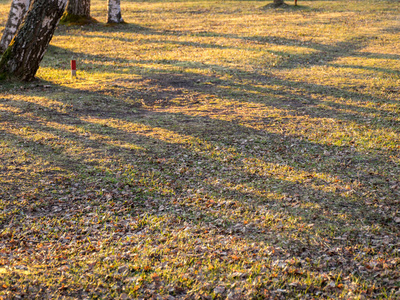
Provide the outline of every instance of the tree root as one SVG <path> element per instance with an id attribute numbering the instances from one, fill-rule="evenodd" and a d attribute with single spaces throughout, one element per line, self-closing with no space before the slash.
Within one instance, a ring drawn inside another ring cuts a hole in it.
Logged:
<path id="1" fill-rule="evenodd" d="M 95 19 L 89 16 L 82 16 L 70 14 L 66 12 L 65 12 L 61 18 L 60 20 L 60 24 L 69 25 L 85 25 L 90 24 L 97 23 L 99 22 Z"/>

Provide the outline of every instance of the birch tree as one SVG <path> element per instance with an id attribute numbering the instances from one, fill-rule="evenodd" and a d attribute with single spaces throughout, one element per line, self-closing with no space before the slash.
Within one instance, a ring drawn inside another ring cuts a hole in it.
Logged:
<path id="1" fill-rule="evenodd" d="M 108 12 L 107 23 L 112 24 L 120 23 L 124 23 L 124 21 L 121 14 L 120 0 L 108 0 Z"/>
<path id="2" fill-rule="evenodd" d="M 7 22 L 2 37 L 0 41 L 0 54 L 6 50 L 12 39 L 15 35 L 25 15 L 29 8 L 30 0 L 13 0 L 11 6 Z"/>
<path id="3" fill-rule="evenodd" d="M 66 11 L 69 14 L 86 17 L 90 17 L 90 0 L 69 0 L 67 4 Z"/>
<path id="4" fill-rule="evenodd" d="M 90 0 L 68 0 L 67 4 L 66 9 L 61 19 L 61 23 L 65 23 L 80 24 L 78 25 L 85 24 L 95 22 L 97 21 L 91 17 L 90 14 Z"/>
<path id="5" fill-rule="evenodd" d="M 274 0 L 273 2 L 265 6 L 265 7 L 270 8 L 275 8 L 288 7 L 288 5 L 283 1 L 285 0 Z M 297 1 L 295 0 L 295 5 L 297 5 Z"/>
<path id="6" fill-rule="evenodd" d="M 54 33 L 60 18 L 64 12 L 67 0 L 33 0 L 23 21 L 13 40 L 4 53 L 0 61 L 0 79 L 15 78 L 19 80 L 28 81 L 33 80 Z"/>
<path id="7" fill-rule="evenodd" d="M 274 0 L 273 4 L 276 8 L 277 7 L 281 6 L 285 4 L 284 1 L 285 0 Z"/>

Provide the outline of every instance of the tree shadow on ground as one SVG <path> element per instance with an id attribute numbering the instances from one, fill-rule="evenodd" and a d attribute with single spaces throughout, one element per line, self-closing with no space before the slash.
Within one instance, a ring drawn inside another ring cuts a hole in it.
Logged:
<path id="1" fill-rule="evenodd" d="M 382 103 L 389 103 L 396 106 L 399 101 L 386 99 L 351 89 L 346 89 L 297 81 L 284 80 L 268 74 L 262 74 L 255 71 L 251 72 L 231 67 L 222 67 L 218 65 L 192 62 L 184 62 L 176 60 L 128 60 L 121 58 L 114 58 L 101 55 L 89 55 L 51 47 L 50 54 L 86 59 L 90 61 L 80 64 L 81 69 L 91 72 L 104 72 L 103 68 L 96 68 L 106 62 L 110 61 L 120 63 L 122 66 L 114 66 L 112 72 L 122 74 L 135 73 L 143 77 L 131 81 L 123 80 L 115 82 L 120 92 L 124 91 L 124 96 L 151 104 L 157 102 L 163 105 L 168 105 L 172 99 L 178 97 L 185 98 L 188 103 L 200 101 L 197 96 L 201 94 L 229 98 L 233 96 L 239 101 L 257 103 L 286 110 L 295 115 L 308 115 L 315 118 L 322 117 L 330 117 L 345 121 L 355 122 L 367 126 L 392 128 L 395 132 L 398 123 L 391 114 L 379 108 Z M 213 70 L 215 75 L 203 75 L 189 71 L 178 73 L 172 73 L 168 70 L 159 71 L 154 65 L 158 65 L 188 69 Z M 359 106 L 358 102 L 377 103 L 378 108 Z M 233 74 L 236 78 L 231 80 L 221 79 L 222 74 Z M 354 105 L 336 102 L 334 98 L 340 98 L 354 103 Z M 137 84 L 149 85 L 153 88 L 138 89 Z M 146 65 L 153 65 L 147 71 L 148 75 L 142 75 Z M 332 97 L 331 101 L 320 100 L 328 96 Z M 136 65 L 127 70 L 126 64 Z M 233 92 L 225 87 L 234 87 Z M 197 95 L 184 94 L 189 91 Z M 395 97 L 395 86 L 392 93 Z M 366 111 L 370 118 L 365 117 Z"/>
<path id="2" fill-rule="evenodd" d="M 117 215 L 129 219 L 146 212 L 147 216 L 175 218 L 194 228 L 200 227 L 214 235 L 253 242 L 265 242 L 280 248 L 282 253 L 277 252 L 272 258 L 278 260 L 288 256 L 297 259 L 311 259 L 322 256 L 327 252 L 336 253 L 338 247 L 348 247 L 355 240 L 363 240 L 361 247 L 366 247 L 375 241 L 365 227 L 378 227 L 387 234 L 388 242 L 394 242 L 396 226 L 384 212 L 381 201 L 376 208 L 367 202 L 373 199 L 364 193 L 373 189 L 388 191 L 386 186 L 393 178 L 380 175 L 373 176 L 367 172 L 356 175 L 373 181 L 370 186 L 352 185 L 353 178 L 343 170 L 349 162 L 346 153 L 354 157 L 365 155 L 349 148 L 316 144 L 298 137 L 255 130 L 232 122 L 201 116 L 192 116 L 180 113 L 158 112 L 141 109 L 133 113 L 121 98 L 108 103 L 108 110 L 91 110 L 65 103 L 70 109 L 62 114 L 55 108 L 22 100 L 1 101 L 5 107 L 22 109 L 20 113 L 9 113 L 4 120 L 12 125 L 1 132 L 2 140 L 7 142 L 9 148 L 21 148 L 34 160 L 39 160 L 60 170 L 33 175 L 28 173 L 10 198 L 3 194 L 4 199 L 15 199 L 7 205 L 7 218 L 2 220 L 2 227 L 7 226 L 10 220 L 25 218 L 64 219 L 66 211 L 69 219 L 82 215 L 82 204 L 91 199 L 97 203 L 93 211 L 116 202 L 123 203 L 124 210 Z M 329 272 L 352 261 L 351 255 L 317 268 L 315 272 Z M 376 163 L 389 165 L 385 157 L 370 157 L 361 164 L 363 170 L 373 169 Z M 334 153 L 344 153 L 343 161 L 332 160 L 322 154 L 327 151 Z M 298 165 L 298 158 L 307 161 L 322 159 L 321 164 L 311 165 Z M 79 186 L 75 192 L 66 195 L 59 192 L 67 186 Z M 43 233 L 42 242 L 62 243 Z M 339 182 L 322 175 L 329 172 L 340 177 Z M 301 175 L 294 180 L 290 178 L 288 170 L 297 172 Z M 386 194 L 387 201 L 396 199 L 396 191 L 392 189 L 392 194 Z M 155 228 L 148 228 L 148 235 L 160 236 Z M 44 182 L 43 186 L 34 183 L 39 176 Z M 66 94 L 74 94 L 74 90 L 61 88 Z M 22 136 L 25 128 L 29 128 L 31 135 Z M 359 279 L 367 279 L 366 274 L 356 273 Z M 282 226 L 282 220 L 291 220 L 290 225 Z M 258 222 L 248 222 L 248 213 Z M 91 92 L 93 97 L 103 97 L 99 93 Z M 39 134 L 48 138 L 35 139 Z M 38 91 L 26 91 L 31 96 Z M 83 230 L 78 228 L 74 234 L 78 234 Z M 144 232 L 142 227 L 134 232 Z M 102 236 L 97 235 L 97 240 L 102 240 Z M 125 112 L 121 112 L 121 106 L 125 107 Z M 79 104 L 79 99 L 72 100 Z M 393 203 L 391 209 L 397 206 Z"/>
<path id="3" fill-rule="evenodd" d="M 386 192 L 391 191 L 386 196 L 395 199 L 395 190 L 388 189 L 394 179 L 383 175 L 371 174 L 368 170 L 374 169 L 376 165 L 391 165 L 391 169 L 395 171 L 396 167 L 386 156 L 377 154 L 364 160 L 365 153 L 359 153 L 349 147 L 342 147 L 323 145 L 310 142 L 298 136 L 270 133 L 242 126 L 236 123 L 202 116 L 196 117 L 183 114 L 139 112 L 128 113 L 130 106 L 125 106 L 124 101 L 118 100 L 113 103 L 108 101 L 108 110 L 87 110 L 79 106 L 67 113 L 60 114 L 53 110 L 51 115 L 45 107 L 29 103 L 29 110 L 33 111 L 41 122 L 24 120 L 20 116 L 13 119 L 22 128 L 29 127 L 40 132 L 54 135 L 60 139 L 69 139 L 82 142 L 76 151 L 85 151 L 82 149 L 91 149 L 90 157 L 94 156 L 103 157 L 102 151 L 106 148 L 106 156 L 114 157 L 117 162 L 120 155 L 123 160 L 137 151 L 121 149 L 112 145 L 116 140 L 118 145 L 134 141 L 139 146 L 143 146 L 146 150 L 143 155 L 161 157 L 168 159 L 176 153 L 186 152 L 188 145 L 171 143 L 165 144 L 162 132 L 159 140 L 141 135 L 137 135 L 133 132 L 123 132 L 109 124 L 109 120 L 139 126 L 151 132 L 161 128 L 170 134 L 175 134 L 179 137 L 187 137 L 201 141 L 198 147 L 203 148 L 202 143 L 210 143 L 209 147 L 223 147 L 221 158 L 210 160 L 209 154 L 203 155 L 201 149 L 183 154 L 188 157 L 181 167 L 197 168 L 194 162 L 203 161 L 202 165 L 224 166 L 223 155 L 233 157 L 231 162 L 227 163 L 227 168 L 233 168 L 236 178 L 246 178 L 245 182 L 250 183 L 259 182 L 265 191 L 268 185 L 278 185 L 280 193 L 287 191 L 293 194 L 306 195 L 311 194 L 316 201 L 331 201 L 342 207 L 348 207 L 352 205 L 346 197 L 339 200 L 348 191 L 356 192 L 355 207 L 361 204 L 356 200 L 373 186 L 378 186 Z M 82 161 L 78 162 L 60 154 L 53 157 L 54 149 L 45 145 L 46 141 L 27 141 L 35 154 L 49 158 L 52 165 L 60 163 L 59 167 L 74 172 L 78 172 L 90 163 Z M 282 181 L 278 179 L 267 180 L 275 165 L 296 170 L 302 174 L 296 183 Z M 83 133 L 63 131 L 44 125 L 46 122 L 81 128 Z M 309 180 L 309 176 L 314 177 L 314 173 L 340 176 L 344 183 L 337 185 L 334 181 L 330 182 L 319 177 Z M 246 168 L 245 160 L 259 160 L 261 172 L 250 171 L 241 174 Z M 323 192 L 317 187 L 331 185 L 337 192 L 332 194 Z M 23 101 L 6 101 L 6 106 L 24 107 Z M 369 181 L 371 186 L 357 187 L 351 181 Z M 235 183 L 221 173 L 220 178 L 229 186 Z M 322 153 L 336 153 L 337 160 L 333 160 Z M 250 136 L 253 140 L 243 144 L 239 141 Z M 316 159 L 320 163 L 311 166 L 305 163 Z M 190 178 L 206 179 L 193 170 L 195 174 Z M 15 141 L 14 145 L 21 144 L 21 138 L 8 138 Z M 73 94 L 71 90 L 65 89 L 64 93 Z M 354 186 L 348 190 L 341 185 Z M 95 123 L 88 123 L 87 118 L 93 119 Z M 210 193 L 216 194 L 219 190 L 211 190 Z M 176 150 L 170 150 L 171 146 L 177 146 Z M 62 146 L 58 151 L 67 151 Z M 113 109 L 113 105 L 118 106 L 118 110 Z M 101 94 L 93 93 L 97 98 Z M 97 165 L 96 159 L 91 162 Z M 105 139 L 109 143 L 101 143 Z M 303 185 L 307 186 L 303 192 Z M 127 109 L 121 109 L 121 105 Z M 160 148 L 158 154 L 156 149 Z M 354 172 L 355 167 L 358 172 Z"/>
<path id="4" fill-rule="evenodd" d="M 372 153 L 351 144 L 341 146 L 314 142 L 301 134 L 286 133 L 283 129 L 291 123 L 291 116 L 323 117 L 398 132 L 397 120 L 392 123 L 379 121 L 371 126 L 361 113 L 367 112 L 383 119 L 386 115 L 378 109 L 324 102 L 328 107 L 318 106 L 322 97 L 339 95 L 349 101 L 360 99 L 374 103 L 398 103 L 386 98 L 329 86 L 284 80 L 271 75 L 215 65 L 186 62 L 185 69 L 214 70 L 213 75 L 203 75 L 188 71 L 177 73 L 152 67 L 146 75 L 137 67 L 124 72 L 122 65 L 113 69 L 114 74 L 134 73 L 138 79 L 116 79 L 112 87 L 93 89 L 72 89 L 46 82 L 6 91 L 7 97 L 0 98 L 2 123 L 6 124 L 0 133 L 2 143 L 16 152 L 1 159 L 8 172 L 15 170 L 22 180 L 9 187 L 1 196 L 8 201 L 2 223 L 3 228 L 16 221 L 29 217 L 65 219 L 65 211 L 70 217 L 82 215 L 83 210 L 95 214 L 97 209 L 111 210 L 113 201 L 123 203 L 123 210 L 114 213 L 118 216 L 132 218 L 145 213 L 151 217 L 171 217 L 187 223 L 187 227 L 202 226 L 201 235 L 239 238 L 249 243 L 262 241 L 281 248 L 283 253 L 277 254 L 271 259 L 323 257 L 327 253 L 338 253 L 338 247 L 355 247 L 363 259 L 375 256 L 367 248 L 384 234 L 387 244 L 396 244 L 398 229 L 389 212 L 398 208 L 398 166 L 379 144 Z M 255 116 L 252 120 L 244 121 L 245 114 L 235 114 L 235 107 L 245 104 L 260 104 L 255 110 L 264 106 L 280 110 L 278 115 Z M 306 265 L 315 273 L 336 272 L 355 256 L 340 256 L 324 266 Z M 49 54 L 83 57 L 93 60 L 114 61 L 125 64 L 133 61 L 105 56 L 93 56 L 52 47 Z M 43 162 L 44 170 L 35 174 L 23 162 L 15 163 L 18 152 L 28 154 L 29 160 Z M 381 277 L 371 279 L 368 273 L 346 269 L 342 275 L 354 274 L 360 279 L 384 284 Z M 177 66 L 183 62 L 171 60 L 136 60 L 138 64 L 157 63 L 165 66 Z M 217 96 L 226 107 L 213 107 L 208 95 Z M 293 96 L 309 97 L 310 106 L 298 101 Z M 68 194 L 59 192 L 67 186 L 80 186 Z M 175 105 L 185 109 L 179 112 L 161 110 Z M 161 237 L 155 228 L 147 228 L 155 240 Z M 267 126 L 271 121 L 283 132 L 277 133 Z M 94 199 L 96 205 L 81 207 L 89 199 Z M 357 49 L 355 45 L 348 44 L 348 55 Z M 142 227 L 133 233 L 145 238 Z M 51 239 L 50 234 L 43 232 L 43 240 Z M 234 79 L 220 77 L 228 72 Z M 201 114 L 204 104 L 212 105 Z M 398 158 L 398 149 L 389 153 Z M 36 103 L 35 96 L 46 99 Z M 225 87 L 234 87 L 235 91 L 226 91 Z M 376 236 L 371 234 L 371 228 L 375 228 Z M 341 112 L 344 108 L 355 113 Z M 39 177 L 45 182 L 36 183 Z M 382 246 L 383 252 L 391 250 Z"/>
<path id="5" fill-rule="evenodd" d="M 266 48 L 266 52 L 274 53 L 282 58 L 278 68 L 289 69 L 293 69 L 301 67 L 307 67 L 327 65 L 342 57 L 350 56 L 383 59 L 400 59 L 400 55 L 371 53 L 358 51 L 367 46 L 368 38 L 364 36 L 358 36 L 346 41 L 339 42 L 335 45 L 328 45 L 300 39 L 291 39 L 280 37 L 270 36 L 244 36 L 233 34 L 223 34 L 209 31 L 194 33 L 190 31 L 157 30 L 139 25 L 133 24 L 129 24 L 122 27 L 112 27 L 104 31 L 104 26 L 94 26 L 87 31 L 88 34 L 92 31 L 102 32 L 126 32 L 141 33 L 152 36 L 154 35 L 165 36 L 180 36 L 184 35 L 193 36 L 214 37 L 232 39 L 236 39 L 253 42 L 257 44 L 291 46 L 303 48 L 315 49 L 317 51 L 309 54 L 290 54 L 283 51 L 270 51 Z M 191 46 L 203 48 L 230 49 L 241 49 L 238 47 L 224 46 L 212 44 L 175 41 L 167 40 L 163 43 L 173 44 L 184 46 Z M 337 67 L 337 66 L 352 68 L 357 68 L 374 71 L 384 72 L 389 74 L 398 73 L 398 71 L 386 68 L 379 67 L 349 66 L 332 64 Z M 58 35 L 72 35 L 68 30 L 59 30 Z M 130 39 L 123 37 L 120 41 L 129 41 L 134 42 L 134 39 Z M 159 41 L 149 40 L 148 42 L 162 44 L 164 41 Z M 103 38 L 111 38 L 107 34 Z M 100 38 L 96 34 L 93 38 Z M 113 36 L 112 39 L 119 39 Z M 80 36 L 80 33 L 75 34 Z"/>
<path id="6" fill-rule="evenodd" d="M 356 161 L 366 155 L 349 147 L 317 144 L 298 136 L 272 133 L 247 127 L 235 122 L 215 118 L 137 108 L 133 112 L 131 105 L 122 98 L 106 97 L 99 91 L 84 91 L 92 98 L 100 99 L 98 108 L 87 109 L 76 96 L 66 100 L 57 98 L 59 92 L 74 95 L 83 91 L 54 86 L 44 90 L 47 98 L 61 102 L 53 107 L 20 99 L 2 99 L 1 104 L 12 112 L 2 116 L 2 120 L 10 125 L 0 133 L 9 148 L 19 149 L 30 154 L 31 160 L 39 160 L 60 170 L 30 176 L 29 170 L 14 195 L 1 195 L 6 199 L 13 199 L 7 207 L 7 218 L 2 220 L 2 226 L 7 226 L 9 221 L 24 218 L 64 218 L 67 210 L 69 218 L 83 214 L 81 204 L 92 198 L 100 207 L 110 205 L 111 201 L 123 203 L 124 211 L 117 214 L 129 219 L 146 212 L 149 217 L 163 217 L 176 218 L 194 228 L 199 226 L 215 235 L 253 242 L 265 242 L 283 249 L 272 257 L 278 261 L 287 255 L 296 259 L 320 257 L 326 252 L 335 252 L 338 247 L 347 247 L 354 240 L 362 240 L 365 247 L 374 241 L 364 227 L 378 227 L 387 234 L 390 242 L 397 228 L 384 212 L 383 201 L 376 208 L 367 202 L 372 200 L 366 191 L 386 192 L 387 201 L 395 200 L 397 196 L 395 188 L 388 193 L 393 176 L 369 173 L 377 164 L 388 166 L 392 163 L 383 155 L 368 155 L 367 161 Z M 316 272 L 327 272 L 352 260 L 352 255 L 319 268 Z M 8 93 L 8 95 L 44 95 L 40 85 L 26 90 Z M 57 191 L 79 184 L 77 192 L 65 195 Z M 255 221 L 266 217 L 266 222 L 248 222 L 246 214 L 250 214 Z M 344 168 L 361 166 L 358 175 Z M 35 179 L 39 176 L 46 182 L 35 186 Z M 159 236 L 156 229 L 148 228 L 148 234 Z M 53 244 L 52 238 L 43 233 L 43 238 Z M 291 171 L 299 174 L 294 180 L 290 178 Z M 282 220 L 291 220 L 290 225 L 282 226 Z M 363 178 L 364 186 L 352 182 Z M 367 279 L 366 275 L 357 272 L 359 279 Z M 38 197 L 48 193 L 44 202 Z M 335 160 L 323 153 L 335 154 Z M 65 179 L 55 181 L 54 174 Z M 308 226 L 313 228 L 306 231 L 298 230 Z M 318 160 L 317 164 L 300 163 Z M 177 86 L 183 83 L 175 78 Z M 47 191 L 49 181 L 54 182 Z M 392 171 L 396 171 L 396 165 L 392 165 Z M 101 107 L 107 103 L 107 110 Z M 53 95 L 52 89 L 58 89 Z"/>

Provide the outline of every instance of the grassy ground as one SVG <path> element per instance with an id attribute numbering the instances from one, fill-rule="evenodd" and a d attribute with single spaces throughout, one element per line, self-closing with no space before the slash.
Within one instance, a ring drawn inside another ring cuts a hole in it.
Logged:
<path id="1" fill-rule="evenodd" d="M 0 92 L 0 298 L 53 299 L 289 299 L 332 298 L 355 299 L 400 299 L 400 25 L 398 1 L 300 1 L 299 6 L 276 10 L 263 8 L 269 2 L 253 1 L 128 1 L 121 1 L 126 25 L 108 27 L 101 23 L 80 27 L 59 26 L 34 83 L 1 82 Z M 102 23 L 106 17 L 106 4 L 97 0 L 92 2 L 92 16 Z M 0 0 L 0 25 L 5 26 L 10 1 Z M 70 79 L 69 59 L 78 61 L 78 79 Z"/>

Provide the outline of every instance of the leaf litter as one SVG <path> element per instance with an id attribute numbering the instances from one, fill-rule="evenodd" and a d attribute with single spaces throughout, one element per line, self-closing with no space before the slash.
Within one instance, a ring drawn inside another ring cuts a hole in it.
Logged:
<path id="1" fill-rule="evenodd" d="M 146 16 L 130 12 L 132 18 L 146 24 L 149 14 L 153 19 L 149 27 L 134 28 L 138 43 L 129 39 L 132 28 L 103 28 L 100 24 L 87 27 L 95 41 L 92 57 L 84 57 L 78 48 L 75 53 L 83 59 L 82 81 L 48 80 L 46 73 L 61 76 L 54 54 L 69 55 L 71 46 L 84 29 L 61 28 L 38 76 L 44 83 L 22 85 L 9 83 L 1 87 L 0 112 L 0 298 L 103 299 L 284 299 L 335 298 L 360 299 L 400 297 L 399 253 L 400 193 L 398 95 L 392 91 L 398 80 L 393 70 L 373 67 L 380 82 L 370 80 L 368 62 L 354 69 L 354 63 L 382 57 L 395 63 L 396 54 L 382 53 L 382 37 L 388 45 L 387 51 L 397 51 L 390 43 L 394 33 L 363 37 L 365 43 L 356 45 L 360 38 L 339 27 L 349 22 L 362 28 L 367 14 L 373 29 L 391 26 L 391 4 L 371 1 L 380 11 L 361 12 L 350 4 L 353 15 L 350 20 L 340 6 L 343 1 L 328 4 L 316 1 L 302 11 L 255 11 L 254 3 L 244 4 L 240 13 L 229 2 L 207 7 L 207 20 L 190 18 L 180 32 L 174 12 L 199 3 L 175 4 L 170 11 L 161 10 L 158 3 L 149 3 L 143 8 Z M 243 28 L 242 23 L 256 18 L 265 26 L 270 26 L 271 13 L 273 20 L 284 19 L 286 31 L 255 37 L 253 32 L 260 32 L 260 27 Z M 96 36 L 100 33 L 114 38 L 117 32 L 125 42 L 115 44 L 117 52 L 109 53 L 107 44 Z M 299 22 L 323 28 L 317 35 L 304 25 L 298 38 L 294 33 Z M 130 58 L 123 50 L 127 43 L 135 50 Z M 232 12 L 241 14 L 240 22 L 234 23 L 230 17 Z M 105 76 L 102 64 L 114 66 Z M 332 44 L 332 37 L 344 41 L 339 46 Z M 71 41 L 64 41 L 63 33 L 70 36 Z M 137 56 L 145 48 L 148 56 Z M 248 60 L 249 52 L 258 54 Z"/>

